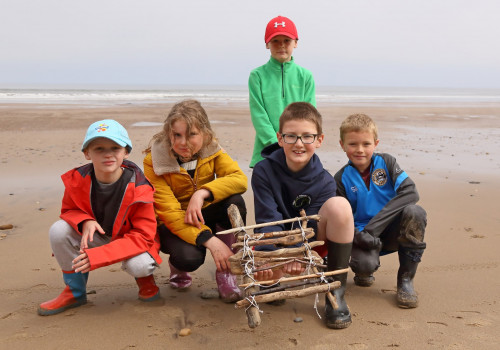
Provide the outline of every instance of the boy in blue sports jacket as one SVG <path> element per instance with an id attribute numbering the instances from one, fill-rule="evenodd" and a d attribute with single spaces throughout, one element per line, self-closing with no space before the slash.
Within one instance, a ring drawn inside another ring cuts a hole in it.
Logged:
<path id="1" fill-rule="evenodd" d="M 379 256 L 398 251 L 400 265 L 397 275 L 397 305 L 403 308 L 414 308 L 418 306 L 418 298 L 413 286 L 413 279 L 425 248 L 424 235 L 427 221 L 425 209 L 416 204 L 419 199 L 415 184 L 397 163 L 395 158 L 388 154 L 374 152 L 379 142 L 377 128 L 372 119 L 365 114 L 355 114 L 346 118 L 340 126 L 340 144 L 349 159 L 349 163 L 339 170 L 334 177 L 337 183 L 337 195 L 347 198 L 351 205 L 355 224 L 355 231 L 351 256 L 350 266 L 355 274 L 354 281 L 356 285 L 368 287 L 372 285 L 375 279 L 373 275 L 380 265 Z"/>

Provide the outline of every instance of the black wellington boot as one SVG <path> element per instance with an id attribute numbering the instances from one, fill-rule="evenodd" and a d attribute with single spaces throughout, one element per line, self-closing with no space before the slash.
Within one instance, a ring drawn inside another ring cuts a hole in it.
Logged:
<path id="1" fill-rule="evenodd" d="M 400 247 L 398 252 L 400 265 L 397 276 L 397 302 L 399 307 L 404 308 L 416 308 L 418 305 L 418 296 L 414 289 L 413 282 L 417 269 L 418 265 L 421 260 L 423 249 L 409 249 Z"/>
<path id="2" fill-rule="evenodd" d="M 347 279 L 347 272 L 342 274 L 329 277 L 329 281 L 341 281 L 341 287 L 332 291 L 338 305 L 338 309 L 334 309 L 327 296 L 325 296 L 325 323 L 328 328 L 339 329 L 347 328 L 352 322 L 349 308 L 344 298 Z M 328 249 L 328 271 L 343 269 L 348 267 L 352 247 L 352 243 L 338 243 L 330 241 L 327 241 Z"/>

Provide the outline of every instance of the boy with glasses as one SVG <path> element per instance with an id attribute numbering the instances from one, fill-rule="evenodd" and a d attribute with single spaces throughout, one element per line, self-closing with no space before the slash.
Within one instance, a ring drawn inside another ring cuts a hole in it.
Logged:
<path id="1" fill-rule="evenodd" d="M 257 224 L 277 221 L 300 216 L 300 212 L 303 208 L 307 215 L 319 214 L 321 218 L 320 222 L 309 221 L 307 225 L 316 231 L 315 240 L 325 241 L 328 251 L 328 271 L 347 268 L 351 252 L 354 226 L 350 205 L 345 198 L 335 196 L 336 190 L 335 180 L 323 167 L 321 162 L 314 151 L 321 146 L 324 137 L 322 130 L 322 121 L 321 116 L 314 106 L 305 102 L 295 102 L 286 107 L 280 118 L 277 136 L 278 142 L 267 147 L 262 152 L 263 160 L 255 165 L 251 181 L 254 196 L 255 220 Z M 335 310 L 326 297 L 325 322 L 328 327 L 338 329 L 348 327 L 351 323 L 350 311 L 344 298 L 347 276 L 347 272 L 332 277 L 331 281 L 341 281 L 341 287 L 332 291 L 339 307 Z M 266 270 L 257 272 L 254 276 L 257 280 L 278 279 L 285 273 L 295 275 L 302 273 L 305 269 L 299 262 L 292 262 L 277 270 Z M 255 229 L 259 233 L 291 230 L 291 224 L 282 224 Z M 257 246 L 258 250 L 273 250 L 278 249 L 273 245 Z"/>

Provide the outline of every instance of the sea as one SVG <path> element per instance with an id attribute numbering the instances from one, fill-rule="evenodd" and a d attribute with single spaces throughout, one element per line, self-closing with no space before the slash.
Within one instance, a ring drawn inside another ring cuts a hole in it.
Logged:
<path id="1" fill-rule="evenodd" d="M 89 108 L 114 105 L 173 103 L 186 99 L 191 99 L 223 105 L 236 104 L 248 105 L 248 91 L 246 86 L 88 86 L 84 87 L 64 86 L 38 86 L 35 87 L 0 88 L 0 103 L 6 104 L 29 103 L 44 105 L 61 105 L 74 104 Z M 443 105 L 483 106 L 487 105 L 500 106 L 500 89 L 425 88 L 405 87 L 350 87 L 316 86 L 317 105 L 345 105 L 356 104 L 371 105 L 390 104 L 395 105 L 399 104 L 432 105 L 436 106 Z"/>

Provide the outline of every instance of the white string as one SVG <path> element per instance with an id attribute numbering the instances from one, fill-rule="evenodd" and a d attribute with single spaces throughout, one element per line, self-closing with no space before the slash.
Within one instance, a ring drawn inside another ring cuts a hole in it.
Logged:
<path id="1" fill-rule="evenodd" d="M 307 267 L 308 274 L 309 274 L 312 267 L 316 266 L 316 264 L 314 260 L 314 258 L 311 252 L 311 248 L 306 237 L 306 234 L 304 229 L 302 225 L 300 223 L 299 225 L 300 229 L 301 229 L 301 233 L 305 248 L 306 248 L 305 252 L 305 256 L 309 261 Z M 319 302 L 319 297 L 317 292 L 315 296 L 314 306 L 313 306 L 319 319 L 322 319 L 317 306 Z M 319 277 L 321 282 L 324 283 L 328 283 L 328 281 L 327 280 L 324 275 L 324 272 L 320 272 L 316 273 Z M 329 283 L 328 285 L 328 292 L 330 292 L 330 288 Z M 299 224 L 301 220 L 298 218 Z"/>
<path id="2" fill-rule="evenodd" d="M 317 292 L 315 296 L 314 308 L 320 320 L 321 319 L 323 318 L 321 317 L 319 312 L 317 306 L 319 302 L 319 297 Z"/>
<path id="3" fill-rule="evenodd" d="M 253 296 L 247 296 L 245 299 L 250 303 L 248 307 L 245 309 L 246 311 L 251 307 L 253 306 L 254 307 L 258 310 L 259 313 L 263 313 L 262 309 L 261 311 L 260 309 L 257 302 L 255 301 L 255 297 Z"/>

